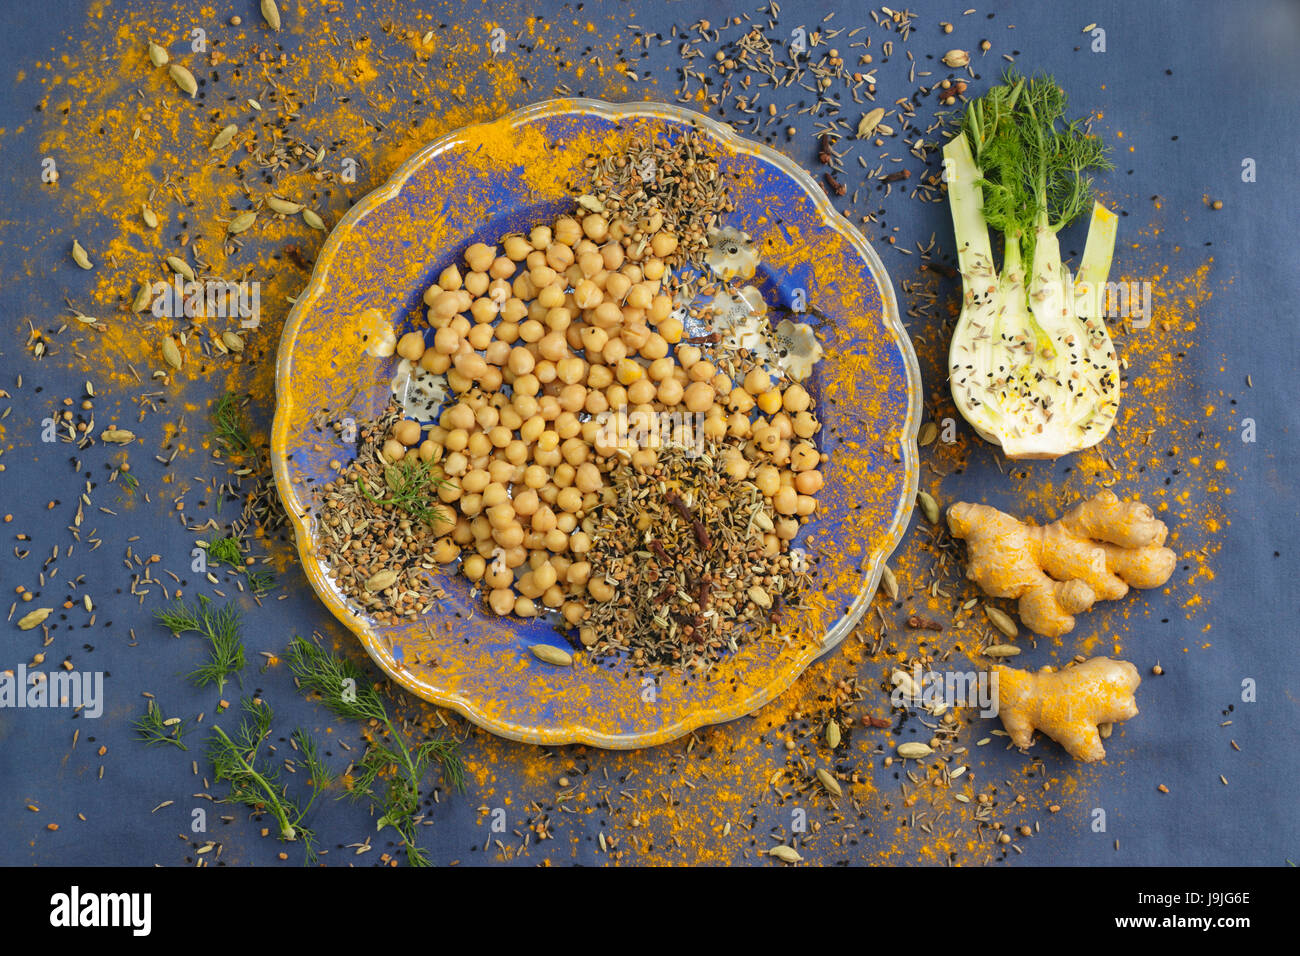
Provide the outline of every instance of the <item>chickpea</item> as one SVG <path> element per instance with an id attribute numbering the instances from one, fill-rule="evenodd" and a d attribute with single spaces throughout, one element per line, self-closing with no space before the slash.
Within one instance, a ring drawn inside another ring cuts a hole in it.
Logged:
<path id="1" fill-rule="evenodd" d="M 432 349 L 426 349 L 419 361 L 420 368 L 433 374 L 444 374 L 450 366 L 450 360 L 449 356 L 439 353 Z"/>
<path id="2" fill-rule="evenodd" d="M 529 234 L 529 241 L 534 250 L 543 250 L 552 244 L 552 231 L 550 227 L 542 225 L 533 228 Z"/>
<path id="3" fill-rule="evenodd" d="M 483 243 L 474 243 L 465 250 L 465 260 L 470 269 L 476 272 L 487 272 L 495 257 L 495 249 Z"/>
<path id="4" fill-rule="evenodd" d="M 752 396 L 758 396 L 768 391 L 772 385 L 769 373 L 764 369 L 755 367 L 748 372 L 743 381 L 743 388 Z"/>
<path id="5" fill-rule="evenodd" d="M 486 293 L 490 282 L 490 278 L 485 271 L 473 271 L 464 279 L 463 290 L 474 296 L 480 296 Z"/>
<path id="6" fill-rule="evenodd" d="M 766 424 L 759 424 L 753 430 L 753 438 L 758 447 L 769 454 L 775 451 L 781 442 L 780 436 L 776 429 Z"/>
<path id="7" fill-rule="evenodd" d="M 516 262 L 507 256 L 498 256 L 492 262 L 488 271 L 489 275 L 493 278 L 502 280 L 507 279 L 514 275 L 516 271 Z"/>
<path id="8" fill-rule="evenodd" d="M 795 472 L 802 472 L 816 469 L 820 461 L 820 456 L 815 447 L 810 442 L 802 441 L 794 446 L 790 454 L 791 469 Z"/>
<path id="9" fill-rule="evenodd" d="M 487 601 L 493 612 L 500 616 L 506 616 L 514 610 L 516 601 L 514 592 L 508 586 L 491 590 Z"/>
<path id="10" fill-rule="evenodd" d="M 684 388 L 676 378 L 667 378 L 658 386 L 658 398 L 661 403 L 670 407 L 677 405 L 682 399 L 684 395 Z"/>
<path id="11" fill-rule="evenodd" d="M 464 492 L 481 494 L 488 486 L 491 481 L 488 471 L 480 468 L 475 468 L 467 471 L 460 479 L 460 486 Z"/>
<path id="12" fill-rule="evenodd" d="M 468 444 L 466 450 L 468 457 L 477 459 L 487 455 L 492 449 L 492 445 L 487 435 L 478 431 L 470 433 Z"/>
<path id="13" fill-rule="evenodd" d="M 521 235 L 512 235 L 504 238 L 502 244 L 506 256 L 514 262 L 519 262 L 524 260 L 532 250 L 531 243 Z"/>
<path id="14" fill-rule="evenodd" d="M 584 360 L 576 356 L 567 356 L 559 360 L 556 364 L 556 372 L 558 380 L 568 385 L 574 385 L 582 382 L 586 375 L 587 367 Z"/>
<path id="15" fill-rule="evenodd" d="M 558 273 L 563 273 L 571 266 L 575 264 L 575 250 L 567 245 L 551 245 L 545 252 L 545 262 Z"/>
<path id="16" fill-rule="evenodd" d="M 688 378 L 694 382 L 709 382 L 716 376 L 717 371 L 714 365 L 710 362 L 702 360 L 693 364 L 688 370 Z"/>
<path id="17" fill-rule="evenodd" d="M 628 294 L 632 284 L 628 277 L 619 273 L 611 273 L 605 279 L 604 291 L 608 299 L 614 302 L 622 302 Z"/>
<path id="18" fill-rule="evenodd" d="M 668 256 L 675 252 L 678 246 L 678 240 L 676 235 L 662 231 L 655 234 L 651 240 L 651 248 L 656 257 L 663 258 Z"/>
<path id="19" fill-rule="evenodd" d="M 523 527 L 516 522 L 499 529 L 493 529 L 491 533 L 492 540 L 501 547 L 508 550 L 520 547 L 524 540 L 525 534 Z"/>
<path id="20" fill-rule="evenodd" d="M 769 415 L 775 414 L 781 407 L 781 395 L 778 389 L 772 388 L 767 391 L 760 393 L 757 397 L 757 404 L 760 410 Z"/>
<path id="21" fill-rule="evenodd" d="M 403 419 L 395 424 L 393 428 L 393 436 L 402 446 L 411 447 L 419 444 L 421 429 L 418 423 L 409 419 Z"/>
<path id="22" fill-rule="evenodd" d="M 553 229 L 554 242 L 572 246 L 582 237 L 583 229 L 574 218 L 567 216 L 562 216 L 556 219 Z M 548 248 L 553 247 L 549 243 Z"/>
<path id="23" fill-rule="evenodd" d="M 469 581 L 478 582 L 483 578 L 486 571 L 486 560 L 480 555 L 474 554 L 466 557 L 462 562 L 461 571 Z"/>
<path id="24" fill-rule="evenodd" d="M 401 460 L 404 456 L 406 451 L 406 447 L 394 438 L 389 438 L 383 445 L 381 450 L 385 459 L 390 462 L 396 462 Z"/>
<path id="25" fill-rule="evenodd" d="M 426 350 L 424 336 L 418 332 L 409 332 L 402 335 L 396 346 L 396 352 L 400 357 L 418 362 Z"/>
<path id="26" fill-rule="evenodd" d="M 778 469 L 770 465 L 765 464 L 758 467 L 754 476 L 754 481 L 760 492 L 766 496 L 770 497 L 776 494 L 780 487 L 780 475 Z"/>
<path id="27" fill-rule="evenodd" d="M 687 409 L 693 412 L 704 412 L 712 406 L 714 399 L 714 391 L 711 383 L 703 381 L 695 381 L 684 390 L 683 396 Z"/>
<path id="28" fill-rule="evenodd" d="M 807 470 L 797 474 L 794 481 L 794 488 L 802 495 L 813 495 L 823 487 L 824 480 L 821 472 L 817 470 Z"/>
<path id="29" fill-rule="evenodd" d="M 437 281 L 436 288 L 446 291 L 454 291 L 460 288 L 462 284 L 461 273 L 454 263 L 441 271 Z M 436 294 L 433 286 L 425 295 L 425 304 L 432 304 L 430 293 Z"/>
<path id="30" fill-rule="evenodd" d="M 725 418 L 715 416 L 711 416 L 707 418 L 702 427 L 705 436 L 715 441 L 720 440 L 727 435 L 727 423 Z"/>
<path id="31" fill-rule="evenodd" d="M 582 225 L 583 231 L 589 238 L 598 243 L 604 241 L 608 235 L 609 223 L 604 217 L 596 213 L 592 213 L 583 218 Z"/>
<path id="32" fill-rule="evenodd" d="M 781 486 L 773 496 L 773 506 L 777 513 L 783 515 L 792 515 L 796 513 L 798 495 L 791 486 Z"/>
<path id="33" fill-rule="evenodd" d="M 660 320 L 656 324 L 657 332 L 668 344 L 676 344 L 681 341 L 684 333 L 684 326 L 677 318 L 669 316 Z M 653 319 L 653 308 L 652 310 L 652 321 Z"/>
<path id="34" fill-rule="evenodd" d="M 588 326 L 581 329 L 581 335 L 583 346 L 589 357 L 600 353 L 608 342 L 608 335 L 603 328 Z"/>
<path id="35" fill-rule="evenodd" d="M 609 601 L 614 597 L 614 589 L 602 578 L 590 578 L 587 583 L 587 590 L 589 595 L 595 600 L 602 603 Z"/>
<path id="36" fill-rule="evenodd" d="M 640 354 L 647 359 L 654 360 L 665 357 L 668 352 L 668 343 L 662 335 L 656 332 L 649 335 L 645 343 L 640 350 Z"/>
<path id="37" fill-rule="evenodd" d="M 434 337 L 434 348 L 436 352 L 450 356 L 456 354 L 460 345 L 460 335 L 448 326 L 437 330 Z"/>

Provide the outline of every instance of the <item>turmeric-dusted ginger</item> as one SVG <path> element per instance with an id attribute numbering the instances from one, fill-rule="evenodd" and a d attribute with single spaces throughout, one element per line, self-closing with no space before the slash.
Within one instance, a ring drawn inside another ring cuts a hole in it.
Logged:
<path id="1" fill-rule="evenodd" d="M 1032 745 L 1034 731 L 1039 730 L 1060 744 L 1067 752 L 1080 761 L 1093 762 L 1106 757 L 1098 725 L 1126 720 L 1139 714 L 1133 694 L 1140 682 L 1138 671 L 1131 663 L 1098 657 L 1056 672 L 1046 667 L 1036 673 L 1000 666 L 991 668 L 997 682 L 999 717 L 1015 745 L 1024 748 Z"/>
<path id="2" fill-rule="evenodd" d="M 1122 502 L 1108 489 L 1075 506 L 1059 520 L 1046 526 L 1032 526 L 989 506 L 957 502 L 948 511 L 948 525 L 953 536 L 967 541 L 968 551 L 966 575 L 991 597 L 1018 599 L 1021 619 L 1030 630 L 1052 638 L 1074 629 L 1074 615 L 1092 607 L 1098 601 L 1124 598 L 1130 586 L 1147 589 L 1163 585 L 1173 573 L 1176 557 L 1173 551 L 1164 547 L 1168 528 L 1141 502 Z"/>

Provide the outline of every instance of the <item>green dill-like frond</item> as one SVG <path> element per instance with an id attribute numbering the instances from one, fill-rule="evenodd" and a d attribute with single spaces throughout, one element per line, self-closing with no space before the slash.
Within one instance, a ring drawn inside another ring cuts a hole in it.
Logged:
<path id="1" fill-rule="evenodd" d="M 156 619 L 178 635 L 191 632 L 198 632 L 209 641 L 209 660 L 188 676 L 197 686 L 202 687 L 215 683 L 220 691 L 228 678 L 245 667 L 245 651 L 241 634 L 242 626 L 239 612 L 231 603 L 216 609 L 205 596 L 200 596 L 196 604 L 188 605 L 178 599 L 169 607 L 156 613 Z"/>
<path id="2" fill-rule="evenodd" d="M 238 399 L 232 393 L 226 393 L 218 400 L 211 414 L 215 438 L 223 447 L 228 454 L 246 454 L 254 450 L 254 445 L 245 420 L 242 407 Z"/>
<path id="3" fill-rule="evenodd" d="M 133 723 L 138 736 L 148 746 L 159 744 L 170 744 L 182 750 L 189 750 L 182 741 L 185 731 L 184 720 L 164 718 L 155 701 L 150 698 L 145 714 Z"/>
<path id="4" fill-rule="evenodd" d="M 369 500 L 376 504 L 400 508 L 416 521 L 434 526 L 447 523 L 442 509 L 435 507 L 437 488 L 446 482 L 436 464 L 419 460 L 408 460 L 404 458 L 399 463 L 385 467 L 384 477 L 390 496 L 380 499 L 370 492 L 363 479 L 357 478 L 357 489 Z"/>
<path id="5" fill-rule="evenodd" d="M 410 866 L 428 865 L 428 858 L 415 842 L 420 809 L 422 780 L 433 760 L 439 761 L 444 777 L 455 790 L 464 791 L 464 769 L 456 741 L 436 738 L 424 741 L 411 752 L 390 717 L 379 693 L 355 664 L 299 637 L 293 638 L 284 656 L 302 691 L 318 694 L 325 707 L 341 717 L 378 724 L 361 759 L 353 765 L 346 794 L 355 801 L 365 798 L 380 809 L 379 827 L 392 826 L 401 836 Z"/>
<path id="6" fill-rule="evenodd" d="M 278 767 L 269 756 L 260 756 L 259 751 L 270 734 L 273 715 L 271 708 L 264 701 L 243 698 L 241 702 L 242 715 L 238 730 L 232 738 L 218 726 L 214 726 L 206 754 L 213 764 L 215 781 L 229 783 L 230 790 L 223 802 L 243 804 L 260 813 L 270 813 L 279 825 L 279 839 L 298 842 L 304 846 L 305 862 L 314 862 L 317 858 L 315 833 L 302 823 L 312 801 L 303 806 L 289 794 L 287 784 L 281 780 Z M 319 757 L 310 738 L 303 734 L 303 740 L 297 740 L 301 749 L 305 739 L 319 768 Z M 319 787 L 313 784 L 313 800 Z"/>
<path id="7" fill-rule="evenodd" d="M 1043 219 L 1053 231 L 1059 231 L 1085 211 L 1091 202 L 1091 182 L 1088 172 L 1112 169 L 1102 140 L 1088 133 L 1083 121 L 1066 122 L 1067 96 L 1050 76 L 1040 75 L 1027 78 L 1009 69 L 1002 83 L 968 105 L 962 125 L 983 178 L 979 181 L 984 201 L 984 218 L 991 227 L 1003 233 L 1007 242 L 1018 242 L 1024 263 L 1033 262 L 1035 231 Z"/>
<path id="8" fill-rule="evenodd" d="M 286 657 L 291 671 L 304 691 L 318 694 L 327 708 L 343 718 L 365 721 L 374 720 L 386 723 L 388 718 L 382 699 L 362 670 L 347 659 L 331 654 L 312 642 L 296 637 L 290 642 Z"/>
<path id="9" fill-rule="evenodd" d="M 239 540 L 232 535 L 212 541 L 208 546 L 207 553 L 212 560 L 237 568 L 241 568 L 243 564 L 243 555 Z"/>
<path id="10" fill-rule="evenodd" d="M 247 571 L 246 576 L 251 591 L 258 597 L 266 595 L 275 585 L 275 575 L 271 572 L 263 570 Z"/>
<path id="11" fill-rule="evenodd" d="M 441 766 L 443 777 L 456 792 L 465 793 L 464 765 L 459 752 L 459 746 L 456 742 L 443 739 L 435 739 L 422 742 L 417 752 L 417 761 L 426 766 L 432 758 L 436 758 Z"/>

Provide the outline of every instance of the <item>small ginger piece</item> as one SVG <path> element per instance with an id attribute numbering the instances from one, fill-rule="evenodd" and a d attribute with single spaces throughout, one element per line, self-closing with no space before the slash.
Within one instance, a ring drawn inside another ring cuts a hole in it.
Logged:
<path id="1" fill-rule="evenodd" d="M 999 715 L 1006 730 L 1017 747 L 1032 746 L 1034 730 L 1039 730 L 1057 742 L 1077 760 L 1093 763 L 1105 757 L 1099 726 L 1126 720 L 1138 714 L 1134 693 L 1140 682 L 1138 671 L 1131 663 L 1098 657 L 1056 672 L 1046 667 L 1036 673 L 1002 666 L 991 668 L 996 678 Z"/>
<path id="2" fill-rule="evenodd" d="M 1122 502 L 1107 489 L 1070 509 L 1060 520 L 1045 526 L 1032 526 L 992 507 L 959 502 L 948 509 L 948 525 L 953 536 L 968 542 L 967 576 L 992 597 L 1019 599 L 1020 618 L 1031 631 L 1056 638 L 1074 629 L 1075 615 L 1091 608 L 1097 601 L 1123 599 L 1130 586 L 1147 589 L 1163 585 L 1172 574 L 1177 556 L 1164 546 L 1168 528 L 1142 502 Z"/>

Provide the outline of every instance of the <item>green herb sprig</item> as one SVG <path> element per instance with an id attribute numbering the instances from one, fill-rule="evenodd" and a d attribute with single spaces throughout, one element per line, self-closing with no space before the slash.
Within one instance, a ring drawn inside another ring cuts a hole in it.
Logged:
<path id="1" fill-rule="evenodd" d="M 216 725 L 209 740 L 208 757 L 213 763 L 216 781 L 229 781 L 230 790 L 224 802 L 244 804 L 258 812 L 270 813 L 278 823 L 280 840 L 303 843 L 306 863 L 314 862 L 317 858 L 315 833 L 303 822 L 319 794 L 329 784 L 330 776 L 319 756 L 315 742 L 302 730 L 295 731 L 293 737 L 308 769 L 308 784 L 312 792 L 304 805 L 292 797 L 270 757 L 260 755 L 259 751 L 270 734 L 273 715 L 271 708 L 262 700 L 244 698 L 241 702 L 243 717 L 233 738 Z"/>
<path id="2" fill-rule="evenodd" d="M 181 741 L 185 732 L 184 721 L 176 718 L 165 718 L 153 699 L 149 699 L 145 714 L 132 723 L 139 737 L 149 746 L 160 744 L 169 744 L 188 751 L 188 747 Z"/>
<path id="3" fill-rule="evenodd" d="M 357 488 L 364 497 L 378 505 L 399 508 L 416 521 L 433 526 L 446 523 L 446 518 L 442 510 L 435 506 L 437 488 L 445 483 L 434 463 L 404 459 L 396 464 L 385 467 L 384 478 L 389 490 L 389 497 L 379 498 L 372 494 L 361 477 L 356 480 Z"/>
<path id="4" fill-rule="evenodd" d="M 232 393 L 226 393 L 218 400 L 211 413 L 211 417 L 214 428 L 213 435 L 228 454 L 247 455 L 255 449 L 239 400 Z"/>
<path id="5" fill-rule="evenodd" d="M 244 561 L 244 553 L 239 539 L 232 535 L 209 542 L 207 553 L 209 558 L 243 573 L 253 593 L 259 597 L 267 594 L 274 585 L 275 577 L 271 572 L 260 570 L 249 570 Z"/>
<path id="6" fill-rule="evenodd" d="M 241 633 L 241 619 L 237 609 L 232 603 L 218 609 L 205 596 L 200 596 L 196 604 L 188 605 L 178 598 L 170 607 L 156 613 L 156 619 L 177 635 L 193 632 L 199 633 L 210 642 L 210 659 L 187 676 L 199 688 L 215 683 L 219 691 L 223 690 L 227 679 L 243 669 L 246 662 Z"/>
<path id="7" fill-rule="evenodd" d="M 1052 77 L 1043 75 L 1027 77 L 1009 69 L 1002 82 L 967 106 L 962 123 L 976 165 L 982 170 L 983 216 L 988 225 L 1003 233 L 1007 243 L 1018 242 L 1023 263 L 1033 263 L 1037 226 L 1042 222 L 1057 233 L 1087 209 L 1092 199 L 1089 172 L 1113 169 L 1102 140 L 1089 134 L 1082 120 L 1066 121 L 1067 96 Z"/>
<path id="8" fill-rule="evenodd" d="M 444 779 L 457 791 L 464 791 L 464 770 L 456 741 L 430 738 L 411 749 L 392 721 L 378 691 L 355 664 L 300 638 L 292 639 L 285 658 L 302 691 L 319 694 L 326 708 L 342 718 L 378 724 L 381 732 L 374 735 L 364 756 L 356 766 L 349 795 L 356 799 L 366 796 L 381 810 L 378 827 L 393 826 L 403 841 L 409 866 L 428 866 L 430 861 L 415 839 L 421 796 L 421 783 L 428 768 L 436 760 L 440 765 Z"/>

